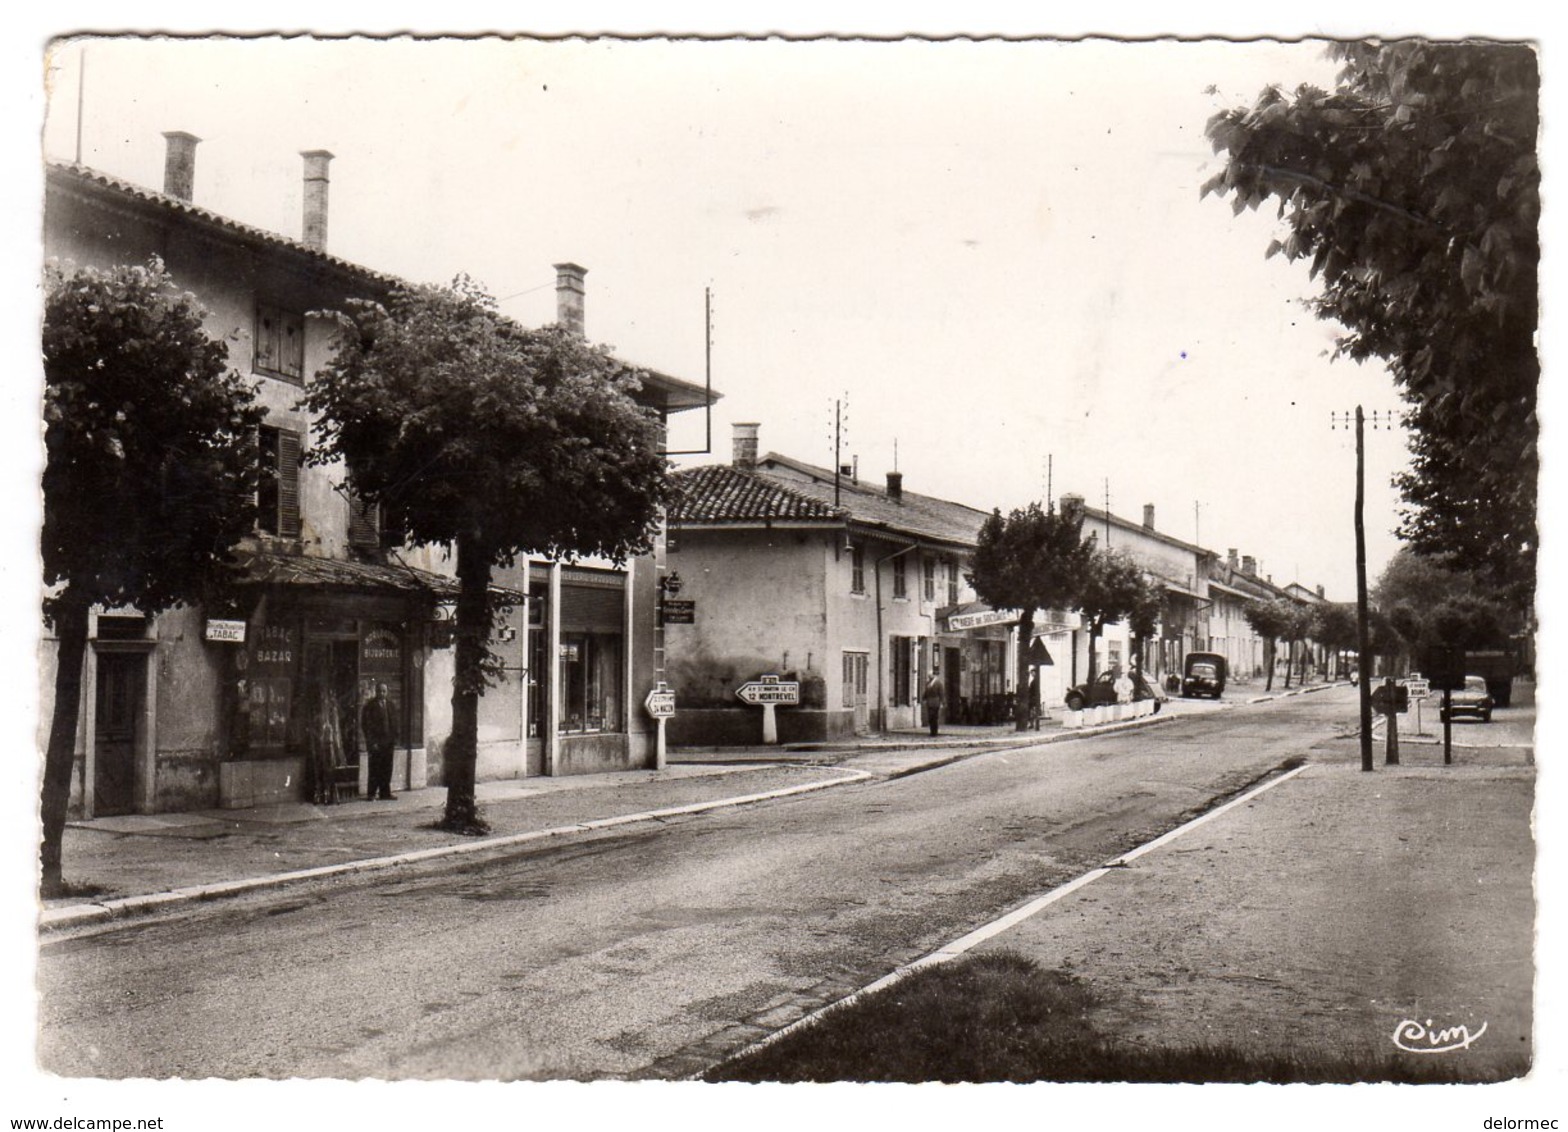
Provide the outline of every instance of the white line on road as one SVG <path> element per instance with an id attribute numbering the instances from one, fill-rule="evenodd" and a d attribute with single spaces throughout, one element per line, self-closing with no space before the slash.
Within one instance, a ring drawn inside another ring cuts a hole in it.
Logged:
<path id="1" fill-rule="evenodd" d="M 1302 765 L 1257 786 L 1113 860 L 1053 889 L 999 918 L 890 973 L 828 1006 L 818 1009 L 744 1048 L 726 1060 L 732 1060 L 769 1046 L 788 1035 L 815 1022 L 828 1012 L 850 1005 L 863 997 L 892 985 L 918 970 L 950 961 L 1006 931 L 1081 888 L 1142 855 L 1166 844 L 1300 774 L 1307 766 Z"/>

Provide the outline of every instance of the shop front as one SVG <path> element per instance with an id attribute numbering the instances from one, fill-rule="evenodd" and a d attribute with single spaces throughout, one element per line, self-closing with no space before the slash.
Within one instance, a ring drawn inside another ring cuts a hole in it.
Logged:
<path id="1" fill-rule="evenodd" d="M 239 638 L 214 646 L 222 650 L 227 726 L 226 758 L 220 766 L 219 803 L 227 809 L 294 799 L 328 803 L 365 794 L 368 771 L 359 724 L 361 709 L 381 684 L 387 687 L 396 733 L 393 789 L 425 786 L 425 665 L 437 591 L 446 587 L 445 579 L 385 568 L 367 577 L 364 565 L 300 560 L 279 571 L 260 572 L 261 584 L 250 587 L 251 602 Z M 357 588 L 346 588 L 341 566 L 356 565 Z"/>
<path id="2" fill-rule="evenodd" d="M 998 724 L 1012 719 L 1011 691 L 1013 687 L 1012 643 L 1019 614 L 1014 610 L 997 610 L 977 601 L 939 608 L 936 618 L 937 634 L 933 643 L 934 658 L 939 658 L 937 668 L 943 682 L 948 718 L 958 724 Z"/>

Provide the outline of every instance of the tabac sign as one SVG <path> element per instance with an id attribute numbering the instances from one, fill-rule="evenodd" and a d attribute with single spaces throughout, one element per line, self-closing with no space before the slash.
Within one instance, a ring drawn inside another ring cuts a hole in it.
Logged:
<path id="1" fill-rule="evenodd" d="M 241 620 L 230 620 L 208 619 L 205 624 L 205 640 L 236 643 L 244 643 L 246 639 L 246 622 Z"/>
<path id="2" fill-rule="evenodd" d="M 977 628 L 1016 623 L 1020 618 L 1020 613 L 1015 610 L 985 610 L 976 612 L 950 615 L 947 619 L 948 632 L 959 632 Z"/>

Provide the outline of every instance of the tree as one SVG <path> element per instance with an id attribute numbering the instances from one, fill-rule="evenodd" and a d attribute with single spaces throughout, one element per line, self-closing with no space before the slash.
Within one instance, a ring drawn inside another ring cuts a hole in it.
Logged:
<path id="1" fill-rule="evenodd" d="M 498 315 L 493 298 L 461 276 L 449 287 L 401 288 L 384 303 L 354 301 L 333 315 L 341 330 L 331 359 L 310 382 L 305 404 L 316 413 L 314 461 L 345 460 L 354 490 L 415 544 L 441 546 L 455 553 L 458 585 L 451 735 L 443 751 L 448 793 L 443 827 L 470 834 L 487 831 L 474 798 L 479 700 L 496 662 L 487 642 L 503 598 L 492 597 L 491 572 L 525 552 L 557 557 L 599 555 L 620 563 L 648 549 L 670 490 L 658 417 L 633 401 L 640 374 L 561 326 L 528 331 Z"/>
<path id="2" fill-rule="evenodd" d="M 1401 42 L 1337 44 L 1329 50 L 1344 64 L 1333 89 L 1264 90 L 1253 106 L 1220 112 L 1206 126 L 1215 150 L 1228 153 L 1226 167 L 1202 189 L 1229 196 L 1237 212 L 1274 198 L 1291 231 L 1267 250 L 1306 261 L 1324 289 L 1311 308 L 1345 328 L 1338 354 L 1385 361 L 1410 405 L 1413 468 L 1398 481 L 1408 506 L 1400 533 L 1422 554 L 1447 554 L 1484 576 L 1521 611 L 1531 606 L 1535 576 L 1537 443 L 1539 214 L 1539 67 L 1534 48 L 1519 44 Z"/>
<path id="3" fill-rule="evenodd" d="M 232 547 L 253 528 L 260 470 L 255 431 L 263 418 L 252 387 L 227 368 L 227 347 L 203 331 L 204 312 L 192 295 L 176 291 L 160 260 L 144 266 L 119 266 L 105 270 L 51 266 L 46 270 L 43 345 L 46 464 L 42 481 L 44 512 L 40 543 L 45 588 L 43 618 L 57 638 L 54 702 L 42 786 L 42 890 L 46 896 L 64 893 L 61 852 L 80 709 L 82 672 L 92 607 L 133 607 L 147 615 L 220 594 L 233 566 Z"/>
<path id="4" fill-rule="evenodd" d="M 1280 598 L 1268 601 L 1253 601 L 1244 607 L 1244 615 L 1249 625 L 1265 642 L 1265 653 L 1266 691 L 1271 691 L 1275 665 L 1277 642 L 1282 639 L 1289 640 L 1296 629 L 1297 608 L 1296 603 Z"/>
<path id="5" fill-rule="evenodd" d="M 1096 678 L 1095 644 L 1107 624 L 1128 620 L 1135 636 L 1145 636 L 1152 632 L 1158 617 L 1159 595 L 1146 579 L 1143 570 L 1131 556 L 1122 551 L 1094 550 L 1090 557 L 1078 593 L 1077 606 L 1089 626 L 1089 666 L 1088 677 L 1091 682 Z"/>
<path id="6" fill-rule="evenodd" d="M 1338 658 L 1343 652 L 1357 648 L 1358 643 L 1357 620 L 1354 605 L 1341 603 L 1321 603 L 1314 607 L 1312 615 L 1313 619 L 1310 636 Z M 1334 673 L 1339 674 L 1337 659 Z"/>
<path id="7" fill-rule="evenodd" d="M 1014 509 L 1005 519 L 998 508 L 981 525 L 969 580 L 980 598 L 995 608 L 1020 609 L 1016 694 L 1016 724 L 1019 731 L 1027 729 L 1032 705 L 1028 704 L 1028 651 L 1033 638 L 1034 611 L 1068 608 L 1072 605 L 1091 554 L 1089 547 L 1081 541 L 1082 510 L 1042 510 L 1037 502 L 1023 509 Z"/>

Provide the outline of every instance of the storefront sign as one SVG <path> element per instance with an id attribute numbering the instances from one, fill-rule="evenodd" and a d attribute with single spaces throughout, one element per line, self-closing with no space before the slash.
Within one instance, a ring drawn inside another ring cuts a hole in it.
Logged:
<path id="1" fill-rule="evenodd" d="M 666 599 L 663 603 L 664 624 L 695 624 L 695 600 L 687 600 Z"/>
<path id="2" fill-rule="evenodd" d="M 736 690 L 737 696 L 744 702 L 754 705 L 769 705 L 773 704 L 794 705 L 799 704 L 800 686 L 799 681 L 781 681 L 777 675 L 770 674 L 761 676 L 758 680 L 746 683 Z"/>
<path id="3" fill-rule="evenodd" d="M 209 641 L 244 643 L 246 639 L 246 622 L 237 620 L 218 620 L 210 619 L 206 622 L 205 631 L 205 639 Z"/>
<path id="4" fill-rule="evenodd" d="M 988 610 L 974 613 L 950 615 L 947 620 L 948 632 L 958 632 L 983 627 L 1016 623 L 1021 618 L 1017 610 Z"/>

